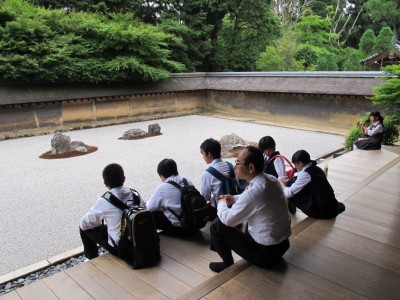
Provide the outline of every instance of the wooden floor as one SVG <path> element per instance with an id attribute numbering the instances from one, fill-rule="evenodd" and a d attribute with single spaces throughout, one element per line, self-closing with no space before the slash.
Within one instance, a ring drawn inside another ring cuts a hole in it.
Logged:
<path id="1" fill-rule="evenodd" d="M 292 222 L 293 234 L 290 241 L 291 247 L 284 257 L 286 261 L 271 271 L 253 266 L 236 256 L 234 265 L 217 275 L 207 268 L 210 261 L 220 260 L 217 254 L 209 250 L 209 235 L 207 227 L 196 237 L 190 240 L 182 240 L 161 235 L 162 260 L 157 267 L 140 270 L 132 270 L 123 262 L 108 254 L 4 295 L 0 299 L 197 299 L 377 299 L 400 299 L 400 156 L 382 148 L 382 151 L 362 151 L 352 152 L 329 162 L 329 180 L 335 189 L 338 200 L 345 203 L 346 211 L 333 220 L 318 220 L 307 218 L 302 213 L 297 213 Z"/>

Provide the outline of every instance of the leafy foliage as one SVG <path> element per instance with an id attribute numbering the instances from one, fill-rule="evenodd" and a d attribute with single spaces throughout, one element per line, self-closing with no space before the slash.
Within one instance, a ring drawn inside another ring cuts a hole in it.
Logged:
<path id="1" fill-rule="evenodd" d="M 94 82 L 114 82 L 132 79 L 157 80 L 168 77 L 171 71 L 182 71 L 185 66 L 168 58 L 170 54 L 166 42 L 173 39 L 178 45 L 181 41 L 174 36 L 163 32 L 160 28 L 136 21 L 132 14 L 122 14 L 118 13 L 106 15 L 73 12 L 66 14 L 64 10 L 51 10 L 35 7 L 22 0 L 5 0 L 0 7 L 0 14 L 11 11 L 12 19 L 0 27 L 0 76 L 6 79 L 26 81 L 71 81 Z"/>
<path id="2" fill-rule="evenodd" d="M 392 65 L 384 68 L 384 72 L 388 74 L 394 76 L 389 78 L 385 78 L 385 83 L 373 88 L 376 93 L 371 97 L 373 104 L 384 109 L 387 113 L 386 114 L 390 119 L 393 124 L 400 126 L 400 65 Z"/>
<path id="3" fill-rule="evenodd" d="M 370 55 L 373 54 L 374 49 L 376 42 L 376 37 L 372 29 L 367 29 L 363 34 L 360 40 L 359 47 L 359 49 L 365 53 L 366 55 Z"/>

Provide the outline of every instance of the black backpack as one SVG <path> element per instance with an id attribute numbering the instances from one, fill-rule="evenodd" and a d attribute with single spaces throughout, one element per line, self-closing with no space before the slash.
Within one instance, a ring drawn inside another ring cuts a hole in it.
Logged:
<path id="1" fill-rule="evenodd" d="M 120 240 L 117 246 L 118 256 L 126 261 L 132 268 L 137 269 L 152 266 L 158 263 L 160 256 L 160 240 L 156 228 L 152 213 L 140 205 L 140 197 L 137 191 L 131 189 L 133 197 L 133 205 L 128 206 L 111 193 L 107 191 L 102 197 L 119 209 L 123 210 L 120 228 Z"/>
<path id="2" fill-rule="evenodd" d="M 207 173 L 208 172 L 220 181 L 222 182 L 222 195 L 236 195 L 241 194 L 244 190 L 246 186 L 246 182 L 241 180 L 238 181 L 235 177 L 233 165 L 231 163 L 227 162 L 226 163 L 228 164 L 229 168 L 229 177 L 226 177 L 218 171 L 213 167 L 211 166 L 206 169 Z"/>
<path id="3" fill-rule="evenodd" d="M 217 217 L 217 212 L 215 208 L 208 204 L 207 202 L 197 189 L 193 185 L 189 185 L 188 181 L 184 177 L 183 179 L 184 187 L 173 181 L 166 182 L 174 186 L 180 190 L 181 194 L 181 214 L 179 215 L 170 208 L 167 209 L 180 221 L 182 228 L 190 232 L 193 232 L 205 227 L 207 222 L 212 220 Z"/>

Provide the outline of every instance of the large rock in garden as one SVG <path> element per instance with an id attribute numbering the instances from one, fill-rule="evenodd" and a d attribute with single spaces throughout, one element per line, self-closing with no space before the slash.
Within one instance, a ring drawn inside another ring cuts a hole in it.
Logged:
<path id="1" fill-rule="evenodd" d="M 146 137 L 147 134 L 148 133 L 143 130 L 139 129 L 129 129 L 123 134 L 122 139 L 134 139 Z"/>
<path id="2" fill-rule="evenodd" d="M 51 153 L 54 154 L 61 154 L 69 152 L 71 147 L 71 141 L 70 137 L 59 132 L 56 132 L 51 141 Z"/>
<path id="3" fill-rule="evenodd" d="M 250 145 L 250 143 L 241 138 L 237 135 L 235 133 L 231 133 L 233 134 L 223 136 L 220 140 L 221 148 L 221 156 L 225 158 L 232 157 L 236 157 L 239 151 L 246 147 Z"/>
<path id="4" fill-rule="evenodd" d="M 157 135 L 161 134 L 161 128 L 157 122 L 156 124 L 152 124 L 148 126 L 148 134 L 151 135 Z"/>

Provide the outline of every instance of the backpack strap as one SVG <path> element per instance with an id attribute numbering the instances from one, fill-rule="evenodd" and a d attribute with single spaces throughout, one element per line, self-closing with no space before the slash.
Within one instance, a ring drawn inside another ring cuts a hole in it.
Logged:
<path id="1" fill-rule="evenodd" d="M 129 208 L 129 207 L 114 195 L 110 192 L 106 192 L 102 197 L 103 198 L 116 207 L 122 210 Z"/>
<path id="2" fill-rule="evenodd" d="M 234 178 L 235 176 L 234 169 L 233 165 L 229 162 L 226 162 L 229 168 L 229 176 Z"/>
<path id="3" fill-rule="evenodd" d="M 173 181 L 167 181 L 166 183 L 173 185 L 175 187 L 181 191 L 182 187 L 177 183 Z M 183 217 L 179 215 L 171 209 L 169 208 L 166 209 L 171 212 L 180 222 L 182 218 Z M 187 186 L 188 184 L 187 180 L 184 177 L 183 179 L 184 185 Z"/>
<path id="4" fill-rule="evenodd" d="M 206 171 L 209 172 L 209 173 L 220 181 L 223 182 L 227 180 L 228 178 L 226 177 L 214 168 L 214 167 L 211 166 L 207 168 Z"/>

